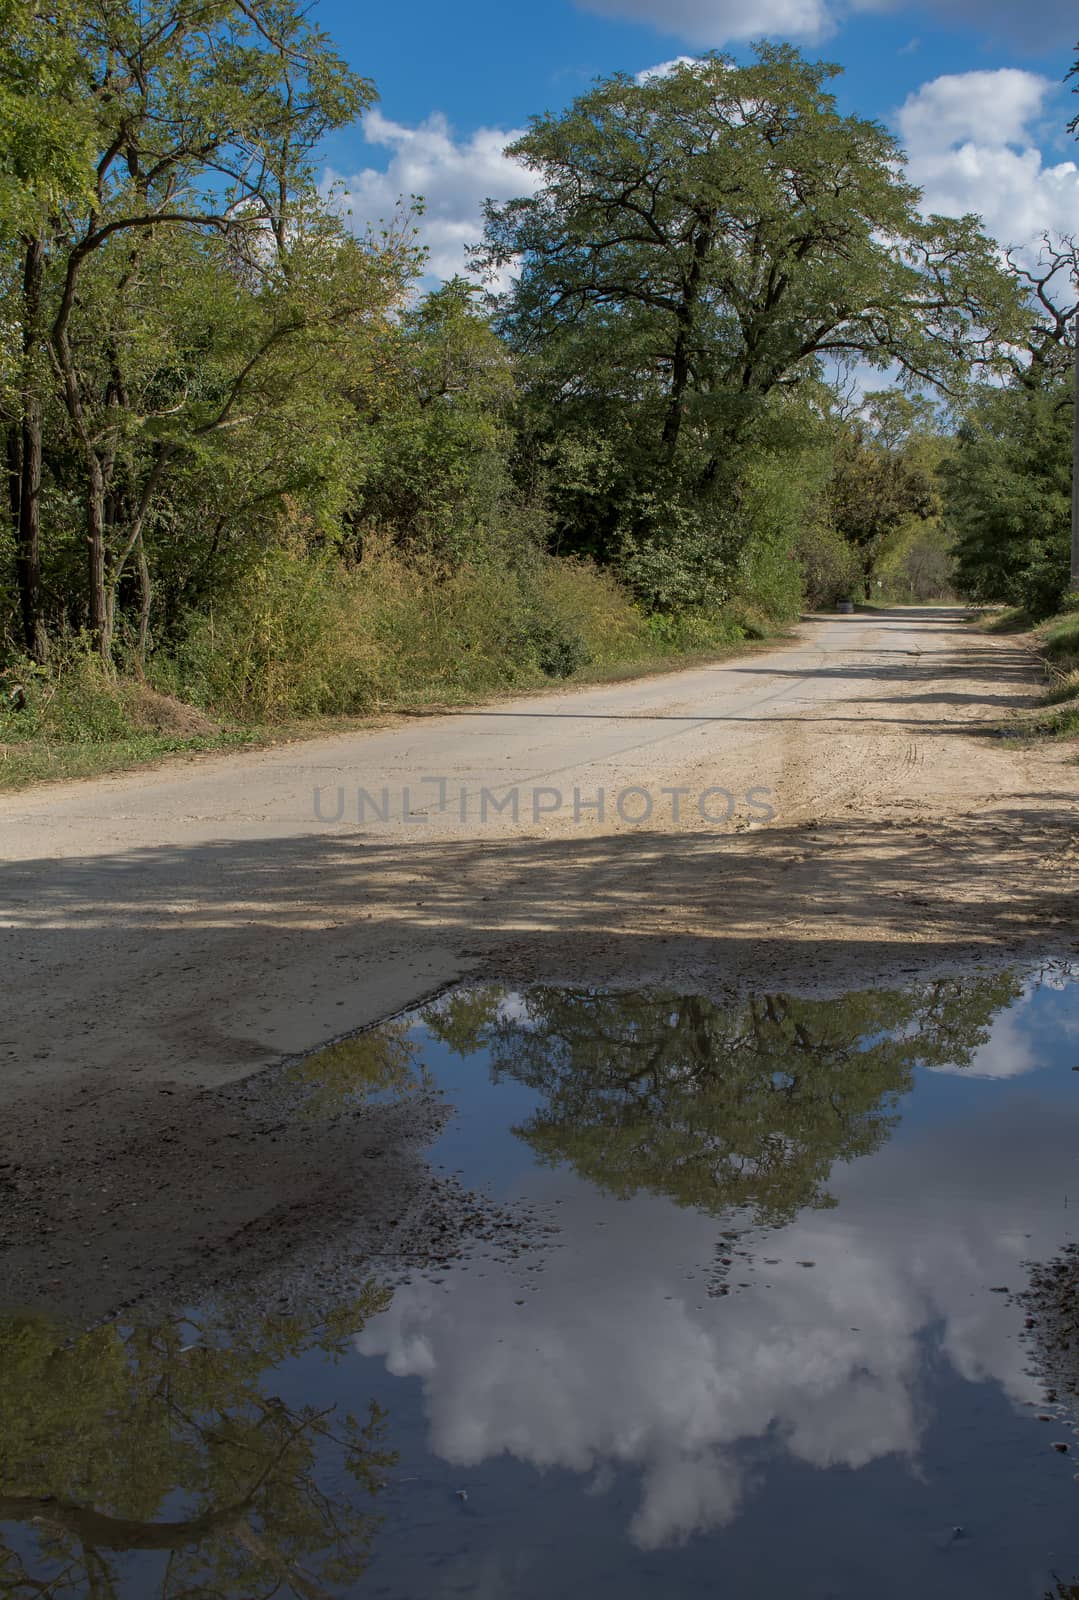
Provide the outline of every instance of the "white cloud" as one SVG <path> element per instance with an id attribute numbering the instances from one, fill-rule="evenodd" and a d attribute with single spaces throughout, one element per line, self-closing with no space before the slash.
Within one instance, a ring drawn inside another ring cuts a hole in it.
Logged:
<path id="1" fill-rule="evenodd" d="M 1060 1243 L 1060 1196 L 1074 1167 L 1076 1114 L 1047 1118 L 1041 1101 L 1011 1097 L 896 1140 L 872 1159 L 834 1169 L 835 1211 L 805 1211 L 791 1225 L 757 1235 L 752 1258 L 738 1257 L 731 1277 L 753 1291 L 708 1299 L 704 1264 L 714 1259 L 716 1222 L 646 1194 L 625 1202 L 601 1196 L 563 1168 L 531 1173 L 524 1186 L 541 1208 L 558 1200 L 563 1235 L 537 1276 L 524 1263 L 491 1261 L 399 1288 L 388 1312 L 370 1322 L 357 1347 L 423 1384 L 430 1449 L 446 1462 L 468 1468 L 505 1454 L 540 1470 L 561 1467 L 601 1485 L 612 1470 L 633 1472 L 640 1488 L 626 1531 L 640 1548 L 657 1549 L 734 1520 L 757 1486 L 749 1443 L 764 1441 L 807 1466 L 856 1468 L 891 1457 L 915 1472 L 928 1418 L 924 1352 L 928 1344 L 968 1383 L 991 1383 L 1018 1407 L 1040 1396 L 1019 1332 L 1023 1313 L 993 1286 L 1023 1284 L 1027 1261 L 1049 1257 Z"/>
<path id="2" fill-rule="evenodd" d="M 699 58 L 688 55 L 680 55 L 674 58 L 659 63 L 635 74 L 635 81 L 642 85 L 650 79 L 667 77 L 681 66 L 693 66 Z"/>
<path id="3" fill-rule="evenodd" d="M 426 209 L 419 223 L 420 238 L 429 250 L 429 272 L 444 279 L 467 270 L 466 248 L 482 240 L 484 200 L 502 200 L 531 192 L 535 184 L 531 174 L 504 154 L 506 146 L 520 136 L 521 130 L 482 128 L 459 139 L 443 114 L 435 112 L 415 127 L 392 121 L 376 110 L 369 114 L 363 126 L 367 143 L 387 148 L 393 153 L 385 169 L 369 167 L 349 176 L 327 170 L 322 188 L 336 187 L 357 228 L 394 217 L 402 200 L 407 205 L 412 194 L 422 196 Z"/>
<path id="4" fill-rule="evenodd" d="M 946 26 L 971 27 L 984 37 L 1002 37 L 1043 50 L 1054 45 L 1068 46 L 1075 41 L 1075 20 L 1071 0 L 1048 0 L 1040 7 L 1018 5 L 1015 0 L 929 0 L 924 6 L 912 7 L 899 0 L 576 0 L 580 7 L 598 14 L 647 24 L 698 46 L 711 47 L 771 34 L 815 42 L 833 32 L 850 12 L 917 11 L 924 17 Z"/>
<path id="5" fill-rule="evenodd" d="M 1039 114 L 1050 85 L 1046 78 L 1011 67 L 993 71 L 976 71 L 942 76 L 929 82 L 907 99 L 900 116 L 904 136 L 911 148 L 950 146 L 972 141 L 994 147 L 1022 142 L 1033 119 Z"/>
<path id="6" fill-rule="evenodd" d="M 1076 40 L 1076 19 L 1072 0 L 1047 0 L 1042 6 L 1024 5 L 1017 0 L 927 0 L 921 11 L 945 26 L 967 26 L 990 38 L 1007 39 L 1043 53 L 1054 46 L 1071 46 Z M 902 5 L 893 4 L 880 9 L 900 10 L 908 9 Z M 870 5 L 859 5 L 856 9 L 877 9 Z"/>
<path id="7" fill-rule="evenodd" d="M 1034 1047 L 1028 1029 L 1028 1025 L 1015 1010 L 1008 1010 L 995 1019 L 986 1042 L 976 1052 L 970 1065 L 937 1067 L 933 1070 L 962 1077 L 1006 1079 L 1022 1075 L 1036 1070 L 1044 1064 Z"/>
<path id="8" fill-rule="evenodd" d="M 947 75 L 931 81 L 909 97 L 897 114 L 898 129 L 909 156 L 909 176 L 925 190 L 924 209 L 947 215 L 980 214 L 989 233 L 1005 245 L 1028 246 L 1044 232 L 1073 233 L 1079 228 L 1079 167 L 1071 160 L 1048 165 L 1036 142 L 1035 130 L 1054 85 L 1046 78 L 1013 68 Z"/>
<path id="9" fill-rule="evenodd" d="M 684 38 L 692 44 L 706 48 L 767 34 L 777 34 L 814 40 L 831 30 L 832 12 L 827 0 L 721 0 L 577 0 L 582 8 L 604 16 L 623 18 L 652 25 L 664 32 Z"/>

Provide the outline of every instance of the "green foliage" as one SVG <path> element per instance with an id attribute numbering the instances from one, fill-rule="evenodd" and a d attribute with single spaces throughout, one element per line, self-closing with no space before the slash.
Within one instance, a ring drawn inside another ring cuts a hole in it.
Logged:
<path id="1" fill-rule="evenodd" d="M 746 630 L 736 618 L 723 611 L 709 611 L 686 609 L 671 613 L 653 612 L 648 619 L 649 635 L 663 653 L 673 656 L 703 652 L 737 643 L 747 637 Z"/>
<path id="2" fill-rule="evenodd" d="M 368 1318 L 388 1305 L 388 1295 L 372 1283 L 320 1321 L 302 1316 L 209 1315 L 125 1328 L 113 1323 L 81 1334 L 23 1314 L 0 1322 L 0 1522 L 24 1526 L 17 1546 L 0 1540 L 0 1588 L 5 1593 L 114 1597 L 124 1591 L 124 1557 L 139 1553 L 141 1588 L 167 1600 L 245 1593 L 325 1594 L 327 1584 L 352 1585 L 366 1565 L 377 1522 L 372 1505 L 396 1459 L 384 1446 L 385 1419 L 373 1402 L 363 1417 L 292 1406 L 273 1392 L 274 1368 L 307 1352 L 343 1356 Z"/>
<path id="3" fill-rule="evenodd" d="M 390 534 L 397 545 L 450 565 L 504 544 L 507 521 L 528 537 L 508 468 L 512 439 L 508 413 L 516 390 L 510 355 L 476 305 L 479 290 L 457 277 L 424 297 L 385 335 L 381 384 L 361 400 L 367 422 L 361 473 L 349 509 L 349 522 L 361 538 L 368 529 Z"/>
<path id="4" fill-rule="evenodd" d="M 913 603 L 953 599 L 956 594 L 956 559 L 952 546 L 952 533 L 940 516 L 902 528 L 894 546 L 887 553 L 876 569 L 883 587 L 873 592 L 886 600 Z"/>
<path id="5" fill-rule="evenodd" d="M 893 140 L 877 124 L 839 114 L 830 86 L 837 69 L 767 45 L 744 65 L 713 55 L 659 77 L 604 80 L 561 115 L 538 117 L 514 150 L 539 181 L 534 195 L 489 208 L 484 262 L 521 268 L 506 296 L 487 298 L 462 278 L 421 293 L 422 256 L 411 215 L 359 237 L 315 183 L 312 162 L 326 134 L 359 116 L 375 97 L 295 0 L 0 1 L 0 276 L 10 311 L 0 335 L 0 404 L 11 504 L 0 535 L 0 634 L 23 695 L 0 724 L 7 773 L 31 771 L 35 741 L 85 770 L 109 744 L 148 750 L 232 735 L 182 725 L 182 701 L 242 725 L 470 697 L 753 638 L 852 587 L 851 547 L 913 592 L 943 584 L 944 541 L 911 531 L 925 510 L 936 416 L 920 395 L 873 396 L 857 429 L 837 428 L 825 363 L 857 358 L 951 385 L 1029 330 L 1023 292 L 970 220 L 924 219 Z M 1025 593 L 1049 594 L 1048 557 L 1025 565 Z M 100 673 L 67 643 L 82 634 L 101 655 Z"/>
<path id="6" fill-rule="evenodd" d="M 649 611 L 672 614 L 691 609 L 712 610 L 720 608 L 731 596 L 741 534 L 734 519 L 712 504 L 696 505 L 679 493 L 679 487 L 668 474 L 654 478 L 647 486 L 627 495 L 612 533 L 612 551 L 617 569 Z"/>
<path id="7" fill-rule="evenodd" d="M 214 708 L 234 718 L 252 721 L 362 709 L 377 699 L 377 657 L 372 642 L 348 622 L 348 593 L 331 558 L 301 554 L 284 547 L 270 547 L 247 568 L 221 606 L 193 617 L 190 631 L 164 669 L 179 698 Z"/>
<path id="8" fill-rule="evenodd" d="M 0 175 L 24 164 L 23 95 L 6 91 L 22 77 L 64 74 L 67 94 L 50 103 L 59 148 L 70 143 L 93 182 L 41 181 L 34 218 L 22 217 L 23 236 L 4 264 L 19 331 L 5 416 L 26 647 L 41 655 L 40 536 L 41 450 L 82 509 L 81 541 L 87 560 L 80 616 L 107 657 L 124 582 L 139 584 L 143 645 L 152 593 L 151 525 L 174 473 L 240 449 L 256 484 L 265 458 L 262 435 L 252 441 L 252 412 L 271 434 L 285 420 L 302 437 L 295 395 L 302 374 L 315 427 L 327 420 L 313 380 L 316 363 L 344 355 L 367 335 L 372 312 L 396 302 L 414 253 L 402 240 L 364 246 L 347 235 L 315 190 L 308 158 L 328 131 L 353 119 L 374 97 L 370 84 L 349 71 L 293 0 L 217 0 L 213 3 L 107 0 L 90 8 L 66 4 L 30 15 L 31 24 L 0 50 Z M 270 493 L 282 494 L 292 472 L 279 458 Z"/>
<path id="9" fill-rule="evenodd" d="M 93 129 L 82 98 L 86 63 L 80 55 L 74 27 L 78 14 L 76 5 L 25 0 L 0 0 L 0 113 L 0 239 L 34 231 L 42 218 L 63 204 L 88 200 L 92 190 L 94 158 Z"/>
<path id="10" fill-rule="evenodd" d="M 762 1223 L 783 1224 L 805 1207 L 832 1205 L 826 1186 L 833 1165 L 874 1152 L 887 1138 L 917 1065 L 964 1065 L 986 1039 L 993 1016 L 1020 994 L 1015 978 L 1008 974 L 969 980 L 941 980 L 902 991 L 865 992 L 822 1001 L 779 995 L 758 997 L 741 1006 L 719 1007 L 700 997 L 534 988 L 510 1015 L 495 1008 L 430 1008 L 425 1019 L 432 1033 L 462 1053 L 485 1050 L 494 1076 L 520 1082 L 540 1096 L 538 1107 L 514 1130 L 544 1162 L 570 1164 L 589 1181 L 623 1198 L 643 1188 L 711 1213 L 749 1206 Z"/>
<path id="11" fill-rule="evenodd" d="M 0 674 L 0 743 L 22 744 L 27 742 L 105 744 L 156 734 L 182 739 L 213 732 L 214 725 L 192 707 L 172 702 L 136 678 L 121 676 L 101 660 L 91 641 L 84 634 L 55 649 L 48 668 L 28 659 L 14 659 Z"/>
<path id="12" fill-rule="evenodd" d="M 600 83 L 563 113 L 537 117 L 511 151 L 536 177 L 534 194 L 489 207 L 482 263 L 494 271 L 514 266 L 513 288 L 499 302 L 500 323 L 526 374 L 526 439 L 551 472 L 553 521 L 564 544 L 615 562 L 647 607 L 661 610 L 722 605 L 739 589 L 756 528 L 745 503 L 762 460 L 805 448 L 808 404 L 800 396 L 820 398 L 823 361 L 853 357 L 952 385 L 964 376 L 976 352 L 992 351 L 1026 324 L 1020 294 L 971 220 L 924 219 L 893 140 L 878 124 L 840 115 L 827 85 L 839 69 L 806 60 L 788 46 L 760 46 L 748 65 L 711 55 L 639 82 L 621 74 Z M 801 462 L 787 459 L 789 483 Z"/>
<path id="13" fill-rule="evenodd" d="M 930 518 L 938 510 L 934 478 L 930 469 L 912 450 L 886 445 L 863 426 L 856 424 L 841 431 L 828 496 L 831 523 L 859 556 L 865 588 L 870 589 L 877 569 L 906 526 Z"/>
<path id="14" fill-rule="evenodd" d="M 233 717 L 252 720 L 360 711 L 441 700 L 455 702 L 503 688 L 568 676 L 587 665 L 612 663 L 646 651 L 646 623 L 611 577 L 588 565 L 534 554 L 523 564 L 464 562 L 447 572 L 440 561 L 413 554 L 407 558 L 371 540 L 363 561 L 349 570 L 330 557 L 270 549 L 240 581 L 227 603 L 206 617 L 196 616 L 163 684 L 181 696 Z"/>
<path id="15" fill-rule="evenodd" d="M 947 519 L 954 532 L 959 591 L 973 600 L 1021 606 L 1037 619 L 1057 612 L 1070 583 L 1071 451 L 1071 382 L 1053 381 L 1041 389 L 1021 382 L 1007 388 L 980 392 L 969 408 L 960 429 L 957 448 L 943 469 Z"/>
<path id="16" fill-rule="evenodd" d="M 807 524 L 797 538 L 795 549 L 801 572 L 806 605 L 811 610 L 832 609 L 840 600 L 853 598 L 862 583 L 861 563 L 857 552 L 827 520 L 821 519 Z"/>

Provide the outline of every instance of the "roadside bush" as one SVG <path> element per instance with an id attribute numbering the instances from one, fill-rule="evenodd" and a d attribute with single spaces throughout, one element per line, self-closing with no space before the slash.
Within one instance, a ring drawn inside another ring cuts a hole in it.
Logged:
<path id="1" fill-rule="evenodd" d="M 734 644 L 746 637 L 745 631 L 737 619 L 722 612 L 708 612 L 700 610 L 689 610 L 673 615 L 656 613 L 648 618 L 649 633 L 657 649 L 664 654 L 700 653 Z"/>
<path id="2" fill-rule="evenodd" d="M 768 454 L 757 458 L 746 472 L 738 518 L 743 527 L 742 551 L 728 611 L 742 618 L 748 637 L 758 637 L 769 631 L 769 624 L 796 618 L 803 604 L 805 584 L 797 546 L 803 529 L 817 518 L 816 495 L 820 487 L 819 464 L 813 452 L 800 450 L 792 457 Z"/>
<path id="3" fill-rule="evenodd" d="M 14 658 L 0 675 L 3 698 L 0 708 L 0 739 L 15 743 L 34 740 L 102 742 L 130 737 L 137 731 L 130 717 L 123 680 L 108 670 L 84 639 L 76 639 L 58 647 L 48 668 L 24 658 Z"/>
<path id="4" fill-rule="evenodd" d="M 184 740 L 217 732 L 214 722 L 198 710 L 156 690 L 142 680 L 118 674 L 107 667 L 85 638 L 79 637 L 56 647 L 47 667 L 21 657 L 13 658 L 0 673 L 0 741 L 18 744 L 30 742 L 103 744 L 152 736 Z"/>
<path id="5" fill-rule="evenodd" d="M 649 636 L 645 618 L 613 574 L 583 559 L 541 556 L 533 563 L 526 576 L 538 614 L 564 643 L 565 657 L 557 645 L 553 652 L 555 661 L 574 659 L 570 672 L 592 665 L 613 664 L 635 656 L 647 646 Z"/>
<path id="6" fill-rule="evenodd" d="M 80 635 L 58 646 L 48 668 L 14 657 L 0 674 L 0 741 L 4 783 L 104 769 L 110 747 L 123 764 L 177 749 L 244 742 L 252 730 L 281 721 L 415 706 L 465 703 L 506 688 L 524 688 L 591 672 L 642 667 L 680 655 L 705 653 L 771 632 L 771 618 L 750 602 L 646 616 L 614 575 L 583 558 L 554 558 L 533 547 L 510 562 L 497 550 L 453 568 L 366 536 L 362 561 L 348 566 L 334 552 L 276 547 L 265 549 L 212 611 L 190 617 L 173 653 L 154 652 L 144 676 L 112 670 Z"/>
<path id="7" fill-rule="evenodd" d="M 330 557 L 304 557 L 280 548 L 268 550 L 245 572 L 223 605 L 194 621 L 173 660 L 155 663 L 155 681 L 184 699 L 213 708 L 244 722 L 349 709 L 373 700 L 377 692 L 377 651 L 366 635 L 349 626 L 349 589 Z"/>
<path id="8" fill-rule="evenodd" d="M 348 569 L 330 557 L 303 557 L 270 551 L 218 611 L 195 622 L 175 661 L 161 667 L 157 681 L 181 696 L 243 721 L 357 712 L 425 702 L 456 702 L 499 689 L 567 677 L 590 665 L 648 652 L 648 632 L 638 610 L 612 577 L 584 561 L 558 559 L 537 553 L 515 566 L 492 561 L 462 564 L 450 571 L 413 553 L 407 560 L 389 545 L 368 540 L 363 561 Z"/>
<path id="9" fill-rule="evenodd" d="M 800 535 L 795 548 L 804 591 L 804 602 L 808 610 L 830 610 L 841 599 L 850 598 L 861 592 L 863 580 L 857 553 L 838 532 L 823 522 L 815 521 L 806 526 Z"/>
<path id="10" fill-rule="evenodd" d="M 1079 611 L 1053 618 L 1038 630 L 1044 654 L 1063 671 L 1079 670 Z"/>

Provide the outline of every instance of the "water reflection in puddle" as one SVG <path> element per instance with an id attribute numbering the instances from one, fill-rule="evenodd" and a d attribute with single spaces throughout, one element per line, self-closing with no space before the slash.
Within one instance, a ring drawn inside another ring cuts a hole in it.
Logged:
<path id="1" fill-rule="evenodd" d="M 1073 1237 L 1079 1177 L 1079 988 L 1056 969 L 1031 978 L 991 974 L 823 1001 L 768 995 L 728 1008 L 694 997 L 538 989 L 458 991 L 412 1017 L 300 1063 L 296 1080 L 321 1106 L 434 1081 L 456 1108 L 433 1158 L 505 1199 L 523 1197 L 559 1226 L 542 1251 L 479 1246 L 469 1259 L 397 1286 L 387 1305 L 372 1288 L 307 1318 L 246 1317 L 228 1337 L 189 1322 L 133 1333 L 104 1329 L 65 1345 L 44 1324 L 11 1322 L 0 1338 L 0 1509 L 10 1541 L 0 1548 L 0 1594 L 325 1595 L 532 1597 L 730 1595 L 1057 1597 L 1079 1578 L 1079 1524 L 1070 1416 L 1045 1403 L 1024 1334 L 1027 1263 L 1052 1259 Z"/>

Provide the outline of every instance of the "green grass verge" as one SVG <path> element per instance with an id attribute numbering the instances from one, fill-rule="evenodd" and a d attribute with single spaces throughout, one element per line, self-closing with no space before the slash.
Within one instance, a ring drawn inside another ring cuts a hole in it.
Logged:
<path id="1" fill-rule="evenodd" d="M 39 740 L 0 744 L 0 790 L 16 790 L 41 782 L 79 779 L 132 769 L 176 757 L 254 747 L 270 741 L 266 730 L 236 729 L 209 735 L 180 738 L 157 735 L 144 735 L 105 741 L 77 740 L 53 741 Z"/>
<path id="2" fill-rule="evenodd" d="M 256 724 L 217 727 L 201 733 L 108 732 L 110 717 L 100 715 L 102 705 L 111 711 L 114 699 L 126 700 L 133 687 L 120 679 L 113 689 L 99 689 L 92 705 L 97 721 L 80 702 L 63 715 L 41 720 L 36 736 L 18 738 L 23 715 L 0 710 L 0 792 L 17 790 L 41 783 L 85 779 L 210 754 L 261 748 L 365 730 L 399 716 L 427 715 L 514 698 L 524 693 L 557 692 L 565 688 L 624 681 L 689 669 L 695 665 L 751 655 L 774 647 L 793 635 L 777 630 L 774 634 L 715 645 L 710 649 L 658 650 L 655 646 L 628 654 L 626 659 L 593 664 L 556 680 L 538 670 L 502 693 L 477 693 L 452 682 L 442 692 L 413 689 L 380 706 L 376 713 L 285 718 Z M 80 712 L 94 730 L 89 736 L 79 737 Z M 147 700 L 145 686 L 137 688 L 139 702 Z M 181 715 L 187 708 L 173 702 Z"/>
<path id="3" fill-rule="evenodd" d="M 1070 612 L 1050 619 L 1040 625 L 1034 632 L 1040 648 L 1049 662 L 1062 671 L 1073 671 L 1079 668 L 1079 612 Z"/>
<path id="4" fill-rule="evenodd" d="M 1004 634 L 1025 634 L 1032 649 L 1043 660 L 1047 681 L 1047 687 L 1037 708 L 1001 728 L 1010 739 L 1025 743 L 1046 740 L 1070 741 L 1079 738 L 1079 612 L 1070 611 L 1034 625 L 1028 614 L 1018 608 L 997 615 L 983 631 Z"/>
<path id="5" fill-rule="evenodd" d="M 1010 607 L 1002 610 L 995 610 L 986 614 L 974 615 L 974 626 L 977 631 L 990 634 L 1012 635 L 1029 633 L 1035 625 L 1032 616 L 1024 608 Z"/>

